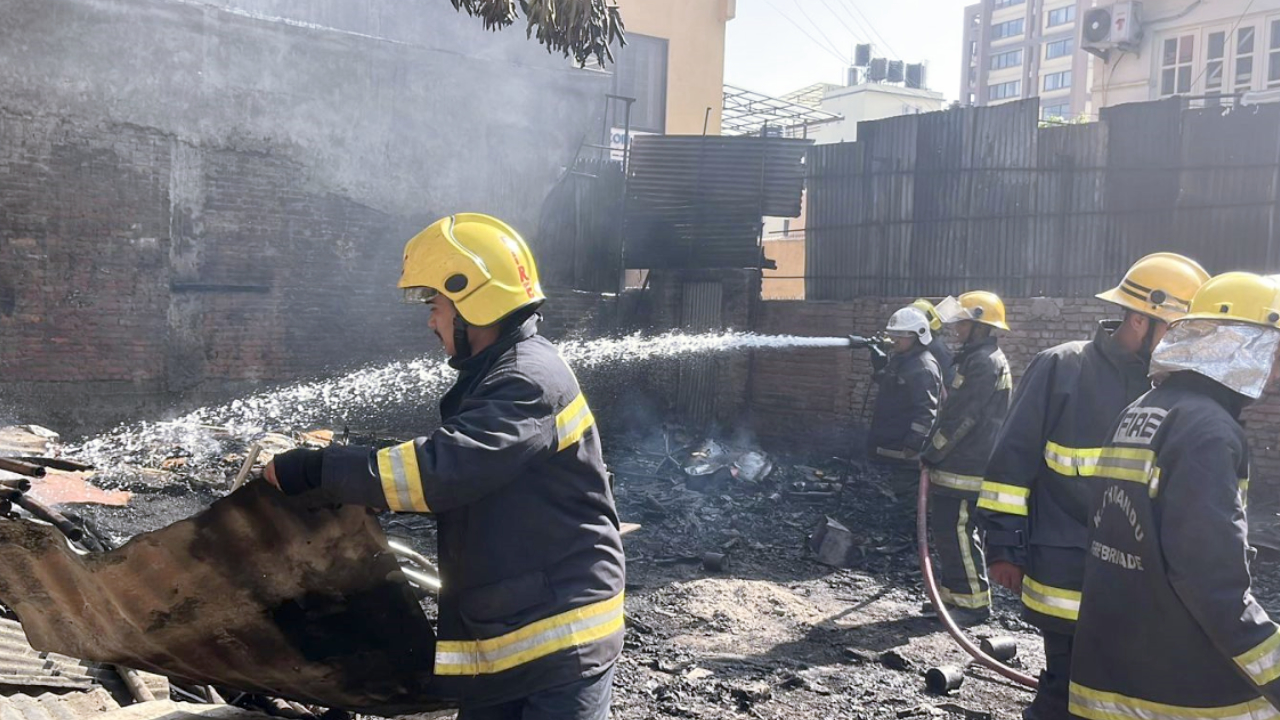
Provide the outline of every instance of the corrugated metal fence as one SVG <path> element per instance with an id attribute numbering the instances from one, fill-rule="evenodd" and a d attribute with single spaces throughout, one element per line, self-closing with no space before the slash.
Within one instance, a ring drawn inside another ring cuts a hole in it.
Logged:
<path id="1" fill-rule="evenodd" d="M 1186 252 L 1215 273 L 1233 269 L 1276 271 L 1280 238 L 1280 104 L 1235 108 L 1186 109 L 1178 99 L 1105 108 L 1098 123 L 1040 128 L 1036 99 L 988 108 L 969 108 L 862 123 L 857 142 L 813 147 L 808 154 L 806 296 L 815 300 L 846 300 L 861 296 L 949 295 L 980 287 L 1012 297 L 1089 295 L 1114 282 L 1129 263 L 1147 253 L 1162 250 Z"/>

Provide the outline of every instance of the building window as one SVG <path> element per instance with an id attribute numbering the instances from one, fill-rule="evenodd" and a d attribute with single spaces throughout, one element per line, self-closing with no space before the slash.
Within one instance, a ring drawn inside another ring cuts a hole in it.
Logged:
<path id="1" fill-rule="evenodd" d="M 1069 23 L 1075 21 L 1075 13 L 1076 9 L 1074 5 L 1049 11 L 1047 18 L 1047 27 L 1053 27 Z"/>
<path id="2" fill-rule="evenodd" d="M 994 0 L 994 8 L 999 9 L 1023 4 L 1026 0 Z"/>
<path id="3" fill-rule="evenodd" d="M 1045 60 L 1048 60 L 1071 55 L 1074 50 L 1074 38 L 1067 38 L 1062 40 L 1051 42 L 1046 44 Z"/>
<path id="4" fill-rule="evenodd" d="M 1252 89 L 1254 78 L 1254 72 L 1256 37 L 1257 33 L 1255 27 L 1242 27 L 1237 30 L 1236 39 L 1235 70 L 1234 85 L 1236 92 L 1243 92 Z"/>
<path id="5" fill-rule="evenodd" d="M 1072 72 L 1071 70 L 1057 72 L 1044 75 L 1044 92 L 1052 91 L 1070 88 Z"/>
<path id="6" fill-rule="evenodd" d="M 1021 66 L 1023 59 L 1023 49 L 1015 50 L 996 54 L 991 57 L 991 70 L 998 70 L 1008 68 Z"/>
<path id="7" fill-rule="evenodd" d="M 1024 34 L 1024 19 L 1020 18 L 1018 19 L 996 24 L 992 26 L 992 39 L 999 39 L 1020 36 Z"/>
<path id="8" fill-rule="evenodd" d="M 631 131 L 655 133 L 665 133 L 668 69 L 668 40 L 628 32 L 626 46 L 616 51 L 617 63 L 615 68 L 613 93 L 619 96 L 636 99 L 631 109 Z M 614 126 L 621 127 L 622 113 L 619 109 Z"/>
<path id="9" fill-rule="evenodd" d="M 1208 33 L 1206 44 L 1206 62 L 1204 71 L 1206 95 L 1220 95 L 1224 81 L 1223 74 L 1226 49 L 1226 31 L 1218 31 Z"/>
<path id="10" fill-rule="evenodd" d="M 1169 38 L 1164 41 L 1161 62 L 1161 97 L 1189 93 L 1192 86 L 1195 36 L 1186 35 L 1178 38 Z"/>
<path id="11" fill-rule="evenodd" d="M 1270 30 L 1267 84 L 1268 88 L 1280 87 L 1280 19 L 1270 21 Z"/>
<path id="12" fill-rule="evenodd" d="M 1071 117 L 1071 109 L 1070 104 L 1056 104 L 1043 107 L 1041 113 L 1042 120 L 1065 120 Z"/>
<path id="13" fill-rule="evenodd" d="M 1015 98 L 1020 96 L 1020 91 L 1021 81 L 1012 81 L 1008 82 L 1000 83 L 990 85 L 988 89 L 988 100 L 998 100 L 1010 98 Z"/>
<path id="14" fill-rule="evenodd" d="M 970 41 L 970 58 L 976 58 L 978 55 L 978 45 L 977 41 Z"/>

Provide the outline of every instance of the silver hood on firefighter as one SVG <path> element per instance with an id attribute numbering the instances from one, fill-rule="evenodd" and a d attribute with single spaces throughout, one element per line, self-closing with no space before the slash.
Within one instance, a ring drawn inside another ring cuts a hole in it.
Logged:
<path id="1" fill-rule="evenodd" d="M 1173 324 L 1153 353 L 1149 374 L 1157 383 L 1170 374 L 1180 371 L 1192 371 L 1212 379 L 1237 392 L 1253 399 L 1259 399 L 1266 387 L 1280 343 L 1280 329 L 1245 323 L 1229 323 L 1204 319 L 1190 319 Z"/>

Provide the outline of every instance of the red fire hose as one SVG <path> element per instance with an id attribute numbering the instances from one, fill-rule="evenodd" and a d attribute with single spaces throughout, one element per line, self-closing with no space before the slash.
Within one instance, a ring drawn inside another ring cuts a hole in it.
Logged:
<path id="1" fill-rule="evenodd" d="M 927 521 L 929 480 L 927 470 L 921 468 L 917 507 L 917 541 L 920 566 L 927 594 L 946 630 L 960 646 L 980 664 L 1005 677 L 1029 688 L 1036 689 L 1039 685 L 1036 679 L 1007 666 L 985 653 L 969 639 L 951 618 L 941 598 L 933 572 L 928 543 Z"/>

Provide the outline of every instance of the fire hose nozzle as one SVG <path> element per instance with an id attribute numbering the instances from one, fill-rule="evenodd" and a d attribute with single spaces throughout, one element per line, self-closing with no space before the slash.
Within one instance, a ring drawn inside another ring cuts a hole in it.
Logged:
<path id="1" fill-rule="evenodd" d="M 886 344 L 888 340 L 887 336 L 882 334 L 878 334 L 870 337 L 866 337 L 857 335 L 849 335 L 848 338 L 850 348 L 859 348 L 866 347 L 868 348 L 880 346 Z"/>

